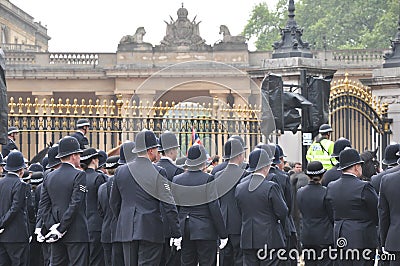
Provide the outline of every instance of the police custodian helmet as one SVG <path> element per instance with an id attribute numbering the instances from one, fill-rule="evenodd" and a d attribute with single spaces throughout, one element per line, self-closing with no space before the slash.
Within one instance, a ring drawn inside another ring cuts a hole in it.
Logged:
<path id="1" fill-rule="evenodd" d="M 319 133 L 321 134 L 325 134 L 326 133 L 331 132 L 333 131 L 332 127 L 328 124 L 322 124 L 319 129 Z"/>

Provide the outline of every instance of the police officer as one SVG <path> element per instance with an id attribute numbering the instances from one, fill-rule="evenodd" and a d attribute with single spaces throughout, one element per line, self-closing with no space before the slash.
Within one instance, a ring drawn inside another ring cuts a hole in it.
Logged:
<path id="1" fill-rule="evenodd" d="M 8 130 L 8 135 L 7 144 L 2 146 L 2 155 L 5 157 L 7 157 L 10 152 L 14 150 L 18 150 L 18 148 L 15 142 L 17 137 L 18 137 L 19 132 L 18 128 L 14 127 L 9 127 Z"/>
<path id="2" fill-rule="evenodd" d="M 176 166 L 175 161 L 177 159 L 179 146 L 178 141 L 176 137 L 172 132 L 167 131 L 162 133 L 160 137 L 160 145 L 159 150 L 162 155 L 160 159 L 156 164 L 166 170 L 168 180 L 172 181 L 173 177 L 184 172 L 183 168 Z"/>
<path id="3" fill-rule="evenodd" d="M 115 155 L 107 158 L 104 168 L 107 170 L 109 177 L 106 183 L 104 183 L 99 187 L 98 192 L 98 207 L 100 216 L 102 219 L 101 238 L 101 242 L 103 247 L 104 253 L 104 257 L 105 265 L 123 265 L 123 259 L 121 264 L 112 264 L 116 262 L 112 260 L 112 253 L 111 228 L 115 227 L 115 223 L 112 223 L 112 219 L 113 217 L 109 203 L 110 194 L 115 171 L 119 164 L 118 165 L 119 156 Z"/>
<path id="4" fill-rule="evenodd" d="M 159 265 L 165 240 L 163 232 L 163 224 L 160 207 L 164 208 L 171 230 L 171 234 L 175 239 L 180 237 L 176 207 L 172 204 L 173 200 L 169 185 L 166 182 L 166 178 L 160 175 L 159 171 L 152 163 L 156 158 L 158 151 L 158 145 L 156 137 L 152 131 L 145 130 L 138 133 L 135 140 L 136 147 L 133 151 L 138 157 L 128 164 L 122 166 L 117 170 L 112 187 L 110 199 L 110 206 L 115 216 L 118 217 L 117 221 L 115 241 L 123 242 L 123 249 L 125 265 Z"/>
<path id="5" fill-rule="evenodd" d="M 235 196 L 241 215 L 241 240 L 240 244 L 243 251 L 243 265 L 280 265 L 276 252 L 272 252 L 270 257 L 269 252 L 259 252 L 260 249 L 264 250 L 267 245 L 268 250 L 275 249 L 275 250 L 285 248 L 285 233 L 282 225 L 288 215 L 288 209 L 284 200 L 279 186 L 274 182 L 266 180 L 272 162 L 270 157 L 266 151 L 262 149 L 256 149 L 249 154 L 249 168 L 246 170 L 252 173 L 236 187 Z"/>
<path id="6" fill-rule="evenodd" d="M 378 197 L 374 189 L 370 183 L 361 180 L 362 172 L 362 161 L 359 154 L 355 149 L 347 148 L 342 151 L 339 156 L 339 166 L 338 170 L 342 170 L 342 176 L 336 181 L 328 184 L 326 198 L 328 199 L 333 210 L 334 224 L 334 242 L 338 248 L 345 250 L 350 249 L 358 249 L 360 253 L 367 249 L 371 249 L 370 257 L 373 259 L 369 260 L 360 255 L 360 260 L 352 261 L 351 257 L 347 256 L 341 257 L 340 265 L 374 265 L 375 250 L 378 246 L 376 226 L 378 225 L 378 215 L 377 211 Z"/>
<path id="7" fill-rule="evenodd" d="M 174 177 L 173 182 L 181 186 L 196 187 L 196 189 L 189 189 L 192 193 L 185 194 L 181 192 L 173 195 L 184 197 L 191 197 L 194 201 L 190 204 L 184 204 L 179 207 L 179 219 L 182 238 L 182 265 L 197 265 L 198 262 L 201 265 L 216 265 L 217 260 L 216 256 L 217 252 L 217 242 L 218 236 L 221 240 L 220 249 L 224 248 L 227 243 L 228 237 L 221 211 L 213 185 L 212 181 L 214 180 L 213 176 L 204 172 L 206 167 L 207 155 L 205 148 L 201 145 L 194 145 L 189 148 L 185 165 L 188 171 Z M 187 199 L 176 198 L 178 205 Z"/>
<path id="8" fill-rule="evenodd" d="M 77 169 L 80 165 L 80 155 L 82 151 L 76 137 L 67 136 L 59 141 L 58 152 L 56 158 L 60 158 L 62 163 L 60 167 L 48 174 L 43 184 L 41 197 L 39 205 L 39 209 L 43 209 L 42 217 L 47 225 L 51 224 L 49 233 L 45 236 L 47 243 L 51 243 L 51 265 L 88 265 L 89 249 L 88 245 L 89 237 L 87 223 L 87 219 L 85 214 L 87 189 L 86 186 L 86 172 Z"/>
<path id="9" fill-rule="evenodd" d="M 86 185 L 87 189 L 86 202 L 86 215 L 88 224 L 89 236 L 89 265 L 94 265 L 99 266 L 104 265 L 104 255 L 103 249 L 101 243 L 101 239 L 102 219 L 99 214 L 98 209 L 98 190 L 101 185 L 106 182 L 106 180 L 102 173 L 97 172 L 96 169 L 98 168 L 99 160 L 99 154 L 96 149 L 92 148 L 87 148 L 82 152 L 80 159 L 81 168 L 86 172 Z"/>
<path id="10" fill-rule="evenodd" d="M 383 176 L 387 174 L 396 172 L 400 170 L 400 167 L 398 163 L 400 156 L 399 157 L 400 145 L 398 144 L 391 144 L 393 145 L 388 145 L 385 149 L 384 155 L 384 159 L 382 160 L 382 164 L 387 165 L 387 170 L 383 171 L 382 172 L 372 176 L 370 182 L 374 188 L 377 193 L 378 194 L 379 194 L 381 181 Z"/>
<path id="11" fill-rule="evenodd" d="M 380 239 L 384 250 L 390 253 L 395 255 L 395 260 L 390 261 L 390 265 L 400 265 L 400 241 L 399 243 L 400 235 L 400 196 L 399 189 L 400 185 L 399 172 L 390 173 L 383 176 L 380 186 L 379 202 L 378 207 L 379 217 L 379 221 Z"/>
<path id="12" fill-rule="evenodd" d="M 323 248 L 327 250 L 329 246 L 333 247 L 333 223 L 332 210 L 326 198 L 326 187 L 321 185 L 321 180 L 325 170 L 321 162 L 313 161 L 308 164 L 306 173 L 309 177 L 309 184 L 299 189 L 297 193 L 297 199 L 298 207 L 302 216 L 301 239 L 302 247 L 308 249 L 313 249 L 316 253 L 316 258 L 308 257 L 304 257 L 305 265 L 333 265 L 332 261 L 328 258 L 327 253 L 322 253 Z"/>
<path id="13" fill-rule="evenodd" d="M 121 165 L 125 164 L 134 160 L 137 156 L 138 155 L 132 152 L 135 147 L 135 142 L 131 141 L 126 141 L 121 145 L 119 155 L 120 156 L 118 162 Z"/>
<path id="14" fill-rule="evenodd" d="M 111 231 L 112 253 L 112 257 L 113 265 L 119 266 L 120 265 L 124 265 L 124 258 L 123 251 L 122 242 L 116 239 L 116 226 L 118 217 L 112 211 Z M 123 165 L 134 160 L 138 156 L 135 154 L 131 151 L 135 148 L 135 142 L 131 141 L 125 141 L 120 147 L 118 165 Z M 114 177 L 112 177 L 110 182 L 111 188 L 114 181 Z"/>
<path id="15" fill-rule="evenodd" d="M 99 159 L 98 168 L 96 170 L 97 172 L 102 173 L 103 173 L 106 178 L 107 175 L 107 170 L 104 168 L 107 160 L 108 158 L 108 156 L 106 152 L 102 150 L 97 150 L 97 151 L 99 155 Z"/>
<path id="16" fill-rule="evenodd" d="M 84 150 L 85 149 L 90 147 L 89 142 L 86 136 L 87 132 L 88 133 L 90 125 L 90 123 L 88 119 L 78 119 L 76 127 L 77 127 L 77 131 L 72 134 L 71 136 L 77 139 L 80 145 L 80 149 Z"/>
<path id="17" fill-rule="evenodd" d="M 174 176 L 179 175 L 185 171 L 181 168 L 175 165 L 175 160 L 177 159 L 179 146 L 178 141 L 176 137 L 172 132 L 166 131 L 160 135 L 159 142 L 160 143 L 159 152 L 161 153 L 161 157 L 156 165 L 165 169 L 167 179 L 172 182 Z M 169 228 L 169 225 L 166 221 L 163 223 L 166 240 L 164 244 L 164 249 L 163 256 L 161 262 L 162 265 L 174 265 L 179 266 L 181 260 L 180 251 L 171 250 L 170 244 L 170 240 L 171 236 Z M 165 213 L 163 209 L 162 210 L 163 217 L 165 217 Z"/>
<path id="18" fill-rule="evenodd" d="M 220 265 L 243 265 L 243 255 L 240 246 L 241 221 L 240 214 L 235 197 L 235 192 L 236 186 L 241 180 L 245 172 L 241 167 L 245 157 L 245 150 L 239 140 L 232 138 L 225 143 L 224 148 L 224 159 L 229 161 L 227 167 L 216 174 L 215 178 L 225 186 L 231 188 L 228 192 L 220 197 L 220 203 L 221 209 L 228 235 L 228 242 L 226 247 L 220 251 Z"/>
<path id="19" fill-rule="evenodd" d="M 29 265 L 29 238 L 26 209 L 26 188 L 24 183 L 19 179 L 23 176 L 23 171 L 26 167 L 23 156 L 19 151 L 14 151 L 9 153 L 7 163 L 5 167 L 7 173 L 4 178 L 0 179 L 0 265 Z"/>
<path id="20" fill-rule="evenodd" d="M 43 214 L 44 209 L 40 205 L 40 201 L 43 182 L 42 183 L 38 185 L 35 191 L 35 197 L 39 204 L 39 205 L 36 217 L 36 227 L 35 232 L 37 242 L 41 243 L 41 245 L 43 256 L 43 262 L 45 266 L 50 266 L 51 249 L 51 245 L 45 242 L 45 236 L 48 232 L 52 224 L 46 224 L 44 219 L 47 214 Z M 56 169 L 60 167 L 61 161 L 60 159 L 56 157 L 58 153 L 58 145 L 53 145 L 48 151 L 47 157 L 48 159 L 48 163 L 46 167 L 48 168 L 44 173 L 43 181 L 44 181 L 48 174 Z"/>
<path id="21" fill-rule="evenodd" d="M 279 169 L 279 165 L 283 166 L 283 161 L 280 159 L 283 158 L 283 151 L 279 145 L 268 144 L 272 150 L 274 146 L 274 157 L 272 163 L 272 165 L 269 170 L 269 173 L 274 174 L 273 180 L 278 184 L 281 189 L 283 193 L 284 199 L 288 208 L 289 212 L 285 222 L 285 228 L 287 251 L 289 252 L 290 249 L 295 249 L 297 245 L 297 233 L 294 221 L 292 215 L 291 215 L 293 203 L 293 195 L 290 182 L 289 174 Z M 298 263 L 293 259 L 288 261 L 288 264 L 293 265 Z"/>
<path id="22" fill-rule="evenodd" d="M 120 155 L 110 156 L 112 157 L 107 158 L 106 167 L 109 177 L 106 183 L 100 186 L 99 191 L 99 205 L 102 211 L 101 212 L 103 216 L 103 222 L 101 235 L 104 251 L 105 252 L 104 257 L 106 260 L 107 265 L 120 266 L 124 266 L 124 254 L 122 246 L 122 242 L 116 240 L 117 221 L 118 217 L 114 215 L 111 209 L 110 202 L 111 194 L 111 190 L 114 183 L 114 176 L 116 171 L 120 165 L 126 164 L 125 157 L 123 150 L 123 147 L 128 147 L 123 144 L 120 148 Z M 108 230 L 104 228 L 107 224 L 109 219 L 111 219 L 110 224 L 109 232 L 110 236 L 111 250 L 111 257 L 112 258 L 108 259 L 108 234 Z M 133 149 L 136 145 L 129 144 Z M 107 260 L 111 260 L 111 263 L 108 263 Z M 105 191 L 107 188 L 107 194 Z"/>
<path id="23" fill-rule="evenodd" d="M 217 172 L 222 170 L 228 165 L 229 159 L 225 159 L 223 163 L 216 165 L 211 172 L 212 175 L 215 175 Z M 232 139 L 236 139 L 239 140 L 243 147 L 243 148 L 247 148 L 244 141 L 242 137 L 238 135 L 232 135 L 228 140 Z M 243 168 L 245 168 L 244 166 Z"/>
<path id="24" fill-rule="evenodd" d="M 35 163 L 30 165 L 28 169 L 29 173 L 29 184 L 27 184 L 27 206 L 29 221 L 29 226 L 30 236 L 32 236 L 30 243 L 30 265 L 34 266 L 37 265 L 43 265 L 43 258 L 40 245 L 37 240 L 34 236 L 34 231 L 36 227 L 36 220 L 38 208 L 40 197 L 40 191 L 37 191 L 37 187 L 43 180 L 43 175 L 44 169 L 40 163 Z"/>
<path id="25" fill-rule="evenodd" d="M 326 186 L 331 182 L 336 180 L 339 179 L 342 173 L 339 169 L 338 171 L 339 163 L 339 156 L 340 152 L 344 150 L 346 147 L 351 148 L 351 144 L 349 140 L 345 138 L 340 138 L 334 142 L 334 146 L 332 155 L 330 156 L 335 159 L 336 162 L 337 160 L 337 164 L 327 171 L 325 173 L 322 180 L 322 186 Z"/>
<path id="26" fill-rule="evenodd" d="M 333 130 L 330 125 L 326 124 L 322 124 L 319 129 L 320 136 L 318 136 L 309 148 L 306 155 L 307 162 L 319 161 L 323 164 L 324 168 L 328 170 L 332 168 L 336 164 L 335 160 L 330 157 L 333 151 L 334 142 L 330 140 L 330 135 Z"/>

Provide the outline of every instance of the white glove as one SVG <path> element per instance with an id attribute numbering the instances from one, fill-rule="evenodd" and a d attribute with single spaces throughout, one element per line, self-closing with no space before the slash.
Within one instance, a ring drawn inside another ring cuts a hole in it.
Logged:
<path id="1" fill-rule="evenodd" d="M 57 229 L 60 224 L 58 223 L 59 224 L 55 224 L 50 228 L 50 232 L 45 236 L 47 244 L 48 243 L 53 243 L 57 241 L 62 238 L 65 234 L 65 232 L 63 233 L 59 232 Z"/>
<path id="2" fill-rule="evenodd" d="M 180 238 L 172 238 L 170 242 L 170 243 L 172 242 L 174 246 L 175 246 L 177 251 L 181 249 L 181 247 L 182 237 L 178 237 Z"/>
<path id="3" fill-rule="evenodd" d="M 1 228 L 0 230 L 0 234 L 4 232 L 4 228 Z"/>
<path id="4" fill-rule="evenodd" d="M 220 239 L 220 242 L 219 249 L 224 249 L 228 242 L 228 238 L 223 238 L 225 239 Z"/>
<path id="5" fill-rule="evenodd" d="M 36 240 L 37 238 L 37 242 L 41 243 L 45 241 L 45 237 L 43 236 L 41 232 L 41 228 L 35 228 L 34 234 L 36 234 L 37 235 Z"/>

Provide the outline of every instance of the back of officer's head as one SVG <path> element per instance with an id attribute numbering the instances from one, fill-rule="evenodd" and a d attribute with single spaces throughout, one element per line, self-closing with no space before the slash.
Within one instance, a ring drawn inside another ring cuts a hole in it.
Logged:
<path id="1" fill-rule="evenodd" d="M 328 124 L 322 124 L 319 129 L 319 133 L 323 136 L 330 136 L 331 132 L 333 132 L 333 131 L 332 127 Z"/>

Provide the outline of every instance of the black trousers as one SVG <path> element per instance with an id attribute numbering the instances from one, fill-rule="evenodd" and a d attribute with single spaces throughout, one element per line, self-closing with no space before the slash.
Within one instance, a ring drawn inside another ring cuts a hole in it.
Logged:
<path id="1" fill-rule="evenodd" d="M 310 251 L 309 252 L 303 252 L 304 256 L 304 258 L 305 266 L 333 266 L 334 264 L 332 260 L 330 260 L 329 255 L 327 251 L 329 247 L 330 246 L 304 246 L 302 250 L 306 249 Z M 315 251 L 315 256 L 314 258 L 314 254 L 311 251 Z M 326 250 L 323 252 L 321 251 Z M 332 247 L 333 249 L 333 244 Z"/>
<path id="2" fill-rule="evenodd" d="M 33 236 L 31 241 L 30 244 L 29 258 L 30 262 L 30 266 L 42 266 L 44 265 L 44 261 L 43 256 L 41 245 L 42 243 L 37 242 L 36 238 L 37 237 Z"/>
<path id="3" fill-rule="evenodd" d="M 292 233 L 288 236 L 287 237 L 287 244 L 286 246 L 287 254 L 289 254 L 290 250 L 294 250 L 299 248 L 297 246 L 298 242 L 296 232 L 290 232 Z M 296 266 L 298 265 L 297 258 L 288 258 L 287 263 L 286 265 L 291 266 Z"/>
<path id="4" fill-rule="evenodd" d="M 337 261 L 335 261 L 335 265 L 346 266 L 374 266 L 375 262 L 375 249 L 373 248 L 369 248 L 369 250 L 374 251 L 373 253 L 367 254 L 370 259 L 371 260 L 367 260 L 362 256 L 364 249 L 358 249 L 359 259 L 357 259 L 353 258 L 352 254 L 350 253 L 349 252 L 347 256 L 346 254 L 346 250 L 342 250 L 338 249 L 338 251 L 339 257 Z M 341 258 L 340 254 L 344 254 Z"/>
<path id="5" fill-rule="evenodd" d="M 41 242 L 41 246 L 43 255 L 44 262 L 44 266 L 50 266 L 51 250 L 51 244 L 44 242 L 42 244 Z"/>
<path id="6" fill-rule="evenodd" d="M 197 266 L 198 264 L 201 266 L 212 265 L 216 265 L 217 260 L 216 256 L 217 256 L 217 240 L 190 240 L 190 228 L 188 222 L 188 218 L 186 221 L 185 230 L 181 245 L 182 245 L 181 258 L 181 266 Z"/>
<path id="7" fill-rule="evenodd" d="M 112 244 L 110 243 L 102 243 L 103 248 L 104 252 L 104 259 L 105 265 L 110 266 L 112 265 Z"/>
<path id="8" fill-rule="evenodd" d="M 288 262 L 282 262 L 278 260 L 277 255 L 276 253 L 271 256 L 267 255 L 265 259 L 259 257 L 258 255 L 259 249 L 243 249 L 243 265 L 246 266 L 270 266 L 287 265 Z"/>
<path id="9" fill-rule="evenodd" d="M 225 248 L 219 251 L 219 265 L 224 266 L 242 266 L 243 264 L 243 253 L 241 248 L 240 247 L 240 235 L 229 235 L 228 238 L 228 242 Z"/>
<path id="10" fill-rule="evenodd" d="M 390 256 L 395 256 L 395 260 L 390 260 L 390 263 L 388 258 L 386 258 L 387 265 L 394 266 L 400 266 L 400 252 L 390 252 L 388 253 L 392 255 Z"/>
<path id="11" fill-rule="evenodd" d="M 124 261 L 125 265 L 129 266 L 140 265 L 148 265 L 155 266 L 160 264 L 161 256 L 162 256 L 163 244 L 140 240 L 135 240 L 137 241 L 125 242 L 122 243 L 123 247 Z"/>
<path id="12" fill-rule="evenodd" d="M 124 266 L 124 258 L 123 247 L 121 242 L 113 242 L 112 245 L 112 255 L 111 253 L 112 259 L 112 266 Z"/>
<path id="13" fill-rule="evenodd" d="M 163 252 L 160 264 L 160 266 L 180 266 L 181 264 L 181 250 L 177 251 L 175 246 L 170 246 L 170 238 L 166 238 L 165 241 L 165 243 L 163 245 Z"/>
<path id="14" fill-rule="evenodd" d="M 0 243 L 0 266 L 25 266 L 29 265 L 29 243 Z"/>
<path id="15" fill-rule="evenodd" d="M 104 252 L 101 241 L 101 231 L 91 231 L 93 232 L 89 232 L 90 241 L 89 246 L 89 265 L 92 266 L 104 266 Z"/>
<path id="16" fill-rule="evenodd" d="M 70 243 L 56 242 L 51 244 L 51 266 L 83 265 L 82 266 L 88 265 L 89 251 L 89 247 L 88 243 Z"/>

